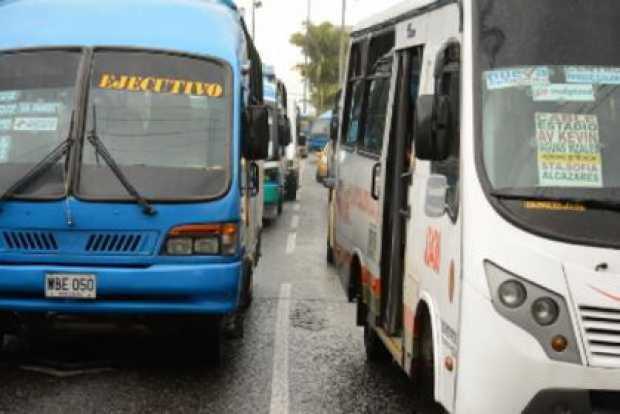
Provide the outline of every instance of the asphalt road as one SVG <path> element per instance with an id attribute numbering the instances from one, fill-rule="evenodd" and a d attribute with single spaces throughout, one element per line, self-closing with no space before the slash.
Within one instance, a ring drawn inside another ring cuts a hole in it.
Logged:
<path id="1" fill-rule="evenodd" d="M 393 364 L 369 365 L 365 360 L 361 329 L 354 326 L 354 305 L 346 302 L 335 272 L 325 261 L 327 192 L 314 180 L 315 166 L 308 160 L 298 201 L 286 204 L 283 215 L 263 232 L 263 258 L 255 277 L 255 299 L 245 318 L 244 338 L 226 340 L 223 365 L 216 367 L 196 363 L 188 349 L 188 337 L 156 337 L 138 332 L 115 331 L 95 334 L 7 343 L 0 355 L 0 413 L 180 412 L 231 413 L 411 413 L 415 404 L 411 385 L 407 377 Z"/>

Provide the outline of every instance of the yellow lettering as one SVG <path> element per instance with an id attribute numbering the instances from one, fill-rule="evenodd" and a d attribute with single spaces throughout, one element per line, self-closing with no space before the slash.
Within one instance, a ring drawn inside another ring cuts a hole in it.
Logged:
<path id="1" fill-rule="evenodd" d="M 223 93 L 223 89 L 221 85 L 217 84 L 205 84 L 206 88 L 207 96 L 217 98 L 222 97 Z"/>
<path id="2" fill-rule="evenodd" d="M 151 77 L 146 77 L 148 78 L 143 78 L 140 84 L 140 89 L 144 92 L 149 92 L 153 91 L 154 88 L 149 85 L 156 83 L 155 79 Z"/>
<path id="3" fill-rule="evenodd" d="M 205 89 L 202 83 L 198 82 L 197 82 L 193 85 L 195 85 L 195 95 L 198 96 L 204 96 L 205 94 Z"/>
<path id="4" fill-rule="evenodd" d="M 185 95 L 192 95 L 193 90 L 194 82 L 190 81 L 186 81 L 185 89 L 184 91 Z"/>
<path id="5" fill-rule="evenodd" d="M 162 92 L 164 87 L 168 85 L 169 81 L 170 80 L 162 78 L 158 78 L 155 80 L 155 84 L 153 89 L 154 91 L 155 92 L 160 93 Z"/>
<path id="6" fill-rule="evenodd" d="M 113 83 L 117 79 L 111 74 L 106 73 L 102 74 L 101 79 L 99 84 L 99 88 L 104 89 L 109 89 L 112 87 Z"/>
<path id="7" fill-rule="evenodd" d="M 172 80 L 172 86 L 170 90 L 170 93 L 175 94 L 179 94 L 181 89 L 182 85 L 186 83 L 185 81 L 181 80 Z"/>
<path id="8" fill-rule="evenodd" d="M 129 91 L 133 91 L 135 92 L 140 91 L 140 84 L 142 80 L 142 78 L 137 76 L 132 76 L 129 80 L 128 85 L 127 83 L 126 89 Z"/>

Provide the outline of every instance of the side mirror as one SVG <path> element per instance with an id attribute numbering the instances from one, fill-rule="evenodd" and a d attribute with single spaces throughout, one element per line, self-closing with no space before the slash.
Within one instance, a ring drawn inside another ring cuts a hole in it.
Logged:
<path id="1" fill-rule="evenodd" d="M 251 162 L 249 166 L 249 175 L 250 191 L 249 193 L 250 197 L 256 197 L 259 191 L 260 187 L 260 170 L 258 164 L 255 162 Z"/>
<path id="2" fill-rule="evenodd" d="M 449 156 L 450 144 L 454 129 L 454 121 L 449 96 L 445 95 L 439 96 L 436 100 L 434 95 L 423 95 L 418 98 L 416 106 L 415 133 L 415 154 L 417 159 L 431 161 L 440 161 L 444 160 Z"/>
<path id="3" fill-rule="evenodd" d="M 245 138 L 243 144 L 243 154 L 246 159 L 253 160 L 267 159 L 270 138 L 268 109 L 262 105 L 254 105 L 247 108 L 245 116 Z"/>
<path id="4" fill-rule="evenodd" d="M 333 116 L 331 120 L 330 127 L 330 137 L 333 142 L 336 142 L 338 138 L 339 128 L 339 119 L 335 116 Z"/>
<path id="5" fill-rule="evenodd" d="M 285 116 L 280 116 L 278 127 L 279 129 L 278 133 L 280 145 L 284 147 L 288 146 L 292 141 L 291 127 L 289 119 Z"/>
<path id="6" fill-rule="evenodd" d="M 449 186 L 448 185 L 447 177 L 439 174 L 434 174 L 429 177 L 427 183 L 425 202 L 425 214 L 431 218 L 441 218 L 445 213 L 447 208 L 446 201 L 447 191 Z"/>
<path id="7" fill-rule="evenodd" d="M 300 133 L 298 137 L 298 142 L 296 143 L 300 146 L 305 146 L 307 142 L 307 137 L 304 133 Z"/>

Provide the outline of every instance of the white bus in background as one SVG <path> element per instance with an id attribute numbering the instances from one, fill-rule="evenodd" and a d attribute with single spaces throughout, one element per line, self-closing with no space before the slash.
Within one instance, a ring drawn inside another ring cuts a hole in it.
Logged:
<path id="1" fill-rule="evenodd" d="M 391 356 L 410 377 L 423 398 L 447 411 L 467 414 L 620 412 L 620 134 L 620 2 L 614 0 L 474 0 L 453 1 L 409 0 L 353 29 L 336 152 L 335 178 L 325 181 L 334 193 L 328 250 L 332 248 L 349 300 L 357 300 L 357 323 L 365 327 L 366 353 L 371 360 Z"/>

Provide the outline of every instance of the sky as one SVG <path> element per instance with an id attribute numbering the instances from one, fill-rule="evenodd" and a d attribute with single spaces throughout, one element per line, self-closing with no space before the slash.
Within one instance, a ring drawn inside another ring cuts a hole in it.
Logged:
<path id="1" fill-rule="evenodd" d="M 303 62 L 303 57 L 299 49 L 289 43 L 289 39 L 293 33 L 304 30 L 303 24 L 306 19 L 308 0 L 262 0 L 263 6 L 256 10 L 256 37 L 255 41 L 263 62 L 275 66 L 277 76 L 286 83 L 289 93 L 290 100 L 301 100 L 303 92 L 303 83 L 301 78 L 294 68 L 297 63 Z M 403 1 L 401 0 L 347 0 L 346 25 L 353 26 L 364 19 Z M 342 1 L 337 0 L 311 0 L 311 21 L 315 24 L 329 21 L 340 26 L 341 20 Z M 237 6 L 245 8 L 248 28 L 252 32 L 251 4 L 253 0 L 236 0 Z"/>

